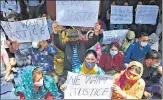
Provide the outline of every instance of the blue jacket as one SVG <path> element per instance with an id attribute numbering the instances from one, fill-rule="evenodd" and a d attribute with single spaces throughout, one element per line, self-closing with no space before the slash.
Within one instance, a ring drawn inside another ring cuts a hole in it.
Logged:
<path id="1" fill-rule="evenodd" d="M 125 63 L 130 63 L 132 61 L 139 61 L 139 62 L 144 60 L 145 56 L 147 53 L 148 52 L 152 49 L 151 48 L 148 44 L 146 47 L 142 48 L 140 47 L 140 43 L 138 42 L 134 42 L 134 43 L 130 45 L 125 53 L 125 60 L 124 58 Z"/>
<path id="2" fill-rule="evenodd" d="M 32 46 L 26 49 L 19 51 L 21 50 L 16 50 L 15 53 L 17 56 L 22 56 L 20 57 L 25 56 L 31 55 L 32 59 L 32 65 L 37 66 L 39 66 L 42 70 L 43 71 L 48 71 L 46 72 L 54 70 L 54 55 L 57 55 L 58 54 L 58 50 L 53 46 L 51 45 L 47 45 L 49 46 L 42 51 L 41 52 L 39 48 L 33 48 Z"/>

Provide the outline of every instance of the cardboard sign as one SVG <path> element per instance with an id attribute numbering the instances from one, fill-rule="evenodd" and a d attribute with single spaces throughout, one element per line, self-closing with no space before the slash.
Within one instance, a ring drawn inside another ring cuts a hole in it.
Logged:
<path id="1" fill-rule="evenodd" d="M 132 24 L 133 20 L 133 6 L 111 6 L 111 18 L 110 23 L 113 24 Z"/>
<path id="2" fill-rule="evenodd" d="M 69 72 L 68 71 L 67 82 L 66 80 L 67 88 L 64 93 L 64 99 L 111 99 L 112 94 L 112 90 L 111 88 L 113 84 L 113 78 L 112 76 L 102 75 L 103 76 L 95 75 L 88 75 L 84 74 L 86 75 L 77 74 Z"/>
<path id="3" fill-rule="evenodd" d="M 104 31 L 103 34 L 103 44 L 110 44 L 112 42 L 122 42 L 126 36 L 126 35 L 128 32 L 128 30 L 112 30 L 110 31 Z"/>
<path id="4" fill-rule="evenodd" d="M 47 23 L 45 16 L 44 18 L 31 19 L 27 20 L 19 21 L 15 22 L 11 22 L 1 21 L 1 25 L 3 28 L 6 34 L 9 38 L 10 40 L 14 40 L 20 42 L 28 42 L 37 41 L 50 39 L 50 36 Z"/>
<path id="5" fill-rule="evenodd" d="M 98 17 L 99 5 L 99 1 L 97 0 L 98 1 L 82 0 L 57 0 L 56 3 L 56 21 L 57 21 L 59 25 L 70 26 L 81 26 L 94 27 L 96 22 L 97 22 Z"/>
<path id="6" fill-rule="evenodd" d="M 154 5 L 150 6 L 152 5 L 148 6 L 150 5 L 137 5 L 136 16 L 136 18 L 135 23 L 138 24 L 156 24 L 157 14 L 158 16 L 158 11 L 159 7 Z"/>

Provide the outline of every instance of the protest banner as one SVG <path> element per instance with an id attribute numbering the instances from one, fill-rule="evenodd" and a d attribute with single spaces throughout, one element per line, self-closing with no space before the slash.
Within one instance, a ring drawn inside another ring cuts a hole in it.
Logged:
<path id="1" fill-rule="evenodd" d="M 103 34 L 103 44 L 110 44 L 112 42 L 122 42 L 126 36 L 126 35 L 128 32 L 128 30 L 112 30 L 110 31 L 104 31 Z"/>
<path id="2" fill-rule="evenodd" d="M 98 1 L 82 0 L 68 0 L 70 1 L 62 0 L 57 0 L 56 3 L 56 21 L 57 21 L 59 25 L 70 26 L 79 26 L 94 27 L 96 22 L 97 22 L 98 17 L 99 5 L 99 1 L 97 0 Z"/>
<path id="3" fill-rule="evenodd" d="M 113 24 L 132 24 L 133 20 L 133 6 L 111 6 L 111 12 L 110 23 Z"/>
<path id="4" fill-rule="evenodd" d="M 136 16 L 135 23 L 138 24 L 156 24 L 157 14 L 158 16 L 158 11 L 159 7 L 155 5 L 149 5 L 151 6 L 147 5 L 137 5 Z"/>
<path id="5" fill-rule="evenodd" d="M 112 94 L 112 90 L 111 88 L 113 84 L 113 78 L 112 76 L 102 75 L 91 75 L 83 74 L 79 74 L 68 72 L 67 81 L 66 80 L 67 87 L 64 93 L 64 99 L 111 99 Z"/>
<path id="6" fill-rule="evenodd" d="M 44 18 L 31 19 L 27 20 L 20 21 L 14 22 L 1 21 L 1 25 L 4 30 L 6 34 L 9 38 L 11 40 L 15 40 L 19 42 L 30 42 L 35 41 L 46 40 L 50 38 L 50 36 L 47 23 L 45 16 Z"/>
<path id="7" fill-rule="evenodd" d="M 6 41 L 6 37 L 3 30 L 0 30 L 1 34 L 1 46 L 4 48 L 8 48 L 7 42 Z"/>

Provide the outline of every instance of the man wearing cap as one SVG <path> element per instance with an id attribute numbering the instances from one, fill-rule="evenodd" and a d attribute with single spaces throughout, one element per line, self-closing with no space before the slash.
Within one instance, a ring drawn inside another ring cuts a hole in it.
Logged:
<path id="1" fill-rule="evenodd" d="M 67 43 L 63 44 L 59 39 L 59 37 L 57 29 L 58 26 L 57 23 L 53 23 L 56 25 L 53 25 L 54 39 L 53 38 L 54 42 L 54 43 L 58 48 L 64 52 L 64 71 L 71 71 L 77 66 L 81 64 L 84 60 L 85 53 L 87 49 L 88 49 L 97 43 L 98 39 L 98 34 L 100 29 L 100 25 L 98 24 L 97 23 L 94 29 L 94 33 L 93 38 L 88 41 L 89 42 L 84 43 L 79 41 L 80 39 L 79 35 L 79 31 L 74 29 L 70 29 L 68 32 L 67 38 L 68 36 L 69 40 Z"/>
<path id="2" fill-rule="evenodd" d="M 122 43 L 121 50 L 122 51 L 125 53 L 128 47 L 134 42 L 135 38 L 135 32 L 133 31 L 129 31 L 126 37 L 123 41 Z"/>

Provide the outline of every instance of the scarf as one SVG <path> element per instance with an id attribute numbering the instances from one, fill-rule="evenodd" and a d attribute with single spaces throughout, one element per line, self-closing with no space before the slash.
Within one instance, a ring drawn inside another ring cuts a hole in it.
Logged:
<path id="1" fill-rule="evenodd" d="M 54 82 L 52 78 L 49 76 L 43 75 L 44 85 L 40 87 L 39 91 L 37 93 L 34 91 L 33 78 L 32 73 L 35 68 L 38 68 L 34 66 L 28 66 L 24 68 L 22 73 L 21 78 L 18 84 L 16 84 L 15 89 L 15 95 L 18 95 L 18 92 L 22 92 L 24 95 L 26 100 L 27 99 L 39 99 L 43 98 L 49 91 L 54 97 L 56 97 L 58 90 L 57 86 Z"/>
<path id="2" fill-rule="evenodd" d="M 72 71 L 78 66 L 81 64 L 80 57 L 79 59 L 78 53 L 77 46 L 74 46 L 73 49 L 72 62 Z"/>
<path id="3" fill-rule="evenodd" d="M 143 73 L 143 67 L 141 63 L 134 61 L 133 61 L 130 63 L 129 64 L 125 71 L 124 71 L 117 75 L 115 75 L 115 80 L 114 84 L 116 84 L 118 86 L 124 91 L 128 94 L 134 95 L 134 93 L 135 89 L 136 91 L 138 84 L 139 86 L 138 81 L 141 77 Z M 129 78 L 127 74 L 128 70 L 131 66 L 136 66 L 141 68 L 141 72 L 140 75 L 137 76 L 132 78 L 132 79 Z M 113 99 L 118 98 L 122 98 L 121 95 L 117 94 L 118 93 L 113 93 L 112 98 L 115 98 Z"/>

